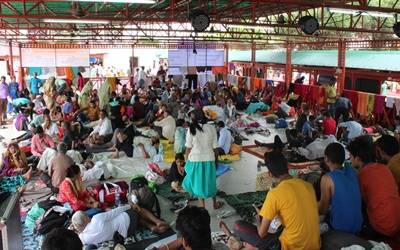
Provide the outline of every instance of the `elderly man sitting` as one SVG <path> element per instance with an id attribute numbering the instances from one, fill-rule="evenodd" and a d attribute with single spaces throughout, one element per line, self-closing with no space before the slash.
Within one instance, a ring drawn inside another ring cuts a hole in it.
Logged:
<path id="1" fill-rule="evenodd" d="M 94 129 L 90 135 L 89 135 L 87 143 L 98 145 L 100 145 L 110 141 L 113 135 L 113 131 L 111 121 L 107 116 L 107 112 L 105 110 L 101 110 L 100 113 L 100 119 L 99 123 Z"/>
<path id="2" fill-rule="evenodd" d="M 168 224 L 157 218 L 148 211 L 133 204 L 129 205 L 121 206 L 106 212 L 97 214 L 91 219 L 82 211 L 77 211 L 72 217 L 72 226 L 78 234 L 83 244 L 89 245 L 91 244 L 95 245 L 102 242 L 112 240 L 116 231 L 125 238 L 134 234 L 138 226 L 141 225 L 148 228 L 157 233 L 164 233 L 168 228 Z"/>

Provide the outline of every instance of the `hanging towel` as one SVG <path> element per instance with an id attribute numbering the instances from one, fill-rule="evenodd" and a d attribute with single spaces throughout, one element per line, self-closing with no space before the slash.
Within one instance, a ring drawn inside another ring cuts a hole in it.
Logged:
<path id="1" fill-rule="evenodd" d="M 395 98 L 393 97 L 386 97 L 386 107 L 390 108 L 394 108 L 393 107 L 395 101 Z"/>
<path id="2" fill-rule="evenodd" d="M 396 114 L 399 115 L 400 113 L 400 99 L 398 98 L 395 99 Z"/>
<path id="3" fill-rule="evenodd" d="M 369 94 L 367 95 L 368 97 L 367 112 L 368 115 L 371 115 L 372 114 L 374 110 L 375 100 L 375 94 Z"/>
<path id="4" fill-rule="evenodd" d="M 227 70 L 228 69 L 224 66 L 216 66 L 212 67 L 212 73 L 215 74 L 226 74 Z"/>
<path id="5" fill-rule="evenodd" d="M 65 71 L 66 77 L 66 79 L 73 80 L 74 78 L 74 76 L 73 71 L 71 67 L 67 67 Z"/>
<path id="6" fill-rule="evenodd" d="M 368 114 L 367 110 L 368 100 L 368 95 L 367 93 L 359 92 L 358 94 L 358 98 L 357 113 L 363 116 L 367 116 Z"/>
<path id="7" fill-rule="evenodd" d="M 358 92 L 354 91 L 346 91 L 345 89 L 344 93 L 345 92 L 348 98 L 352 102 L 353 110 L 354 111 L 356 112 L 358 107 Z"/>
<path id="8" fill-rule="evenodd" d="M 385 96 L 379 95 L 375 95 L 375 103 L 374 112 L 377 114 L 382 114 L 384 110 L 385 102 Z"/>
<path id="9" fill-rule="evenodd" d="M 116 92 L 117 88 L 117 78 L 115 77 L 109 77 L 111 78 L 107 78 L 109 85 L 109 89 L 110 93 L 115 92 Z"/>
<path id="10" fill-rule="evenodd" d="M 319 89 L 318 104 L 320 105 L 324 105 L 325 103 L 325 88 L 321 86 L 319 86 L 318 89 Z"/>

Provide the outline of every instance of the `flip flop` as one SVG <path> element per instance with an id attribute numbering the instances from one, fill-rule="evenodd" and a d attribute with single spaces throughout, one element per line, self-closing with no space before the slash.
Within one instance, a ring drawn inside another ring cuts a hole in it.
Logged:
<path id="1" fill-rule="evenodd" d="M 218 210 L 222 208 L 225 204 L 225 203 L 221 201 L 217 201 L 217 207 L 214 207 L 215 210 Z"/>

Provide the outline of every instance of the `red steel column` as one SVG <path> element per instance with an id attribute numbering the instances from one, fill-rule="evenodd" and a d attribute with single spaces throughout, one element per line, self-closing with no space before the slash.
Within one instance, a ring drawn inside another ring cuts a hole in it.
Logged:
<path id="1" fill-rule="evenodd" d="M 292 80 L 292 44 L 289 42 L 287 42 L 286 45 L 286 56 L 285 73 L 285 81 L 286 89 L 288 89 L 290 84 Z"/>
<path id="2" fill-rule="evenodd" d="M 345 83 L 346 59 L 346 42 L 342 40 L 340 40 L 338 44 L 338 59 L 337 78 L 337 91 L 338 93 L 342 93 L 344 89 Z"/>
<path id="3" fill-rule="evenodd" d="M 14 76 L 15 72 L 14 71 L 14 65 L 13 61 L 14 59 L 13 54 L 12 43 L 13 42 L 9 41 L 9 45 L 10 61 L 10 76 Z"/>
<path id="4" fill-rule="evenodd" d="M 18 71 L 19 69 L 19 78 L 21 79 L 17 79 L 20 84 L 19 90 L 21 91 L 25 88 L 24 81 L 24 69 L 22 65 L 23 65 L 22 62 L 22 51 L 21 44 L 18 45 L 19 51 L 19 59 L 20 65 Z"/>
<path id="5" fill-rule="evenodd" d="M 225 79 L 227 83 L 227 84 L 231 84 L 228 82 L 229 66 L 229 44 L 226 43 L 224 46 L 225 56 L 225 65 L 226 69 L 224 70 L 226 70 L 225 75 Z"/>
<path id="6" fill-rule="evenodd" d="M 252 42 L 251 53 L 251 77 L 250 86 L 250 90 L 253 90 L 254 88 L 254 79 L 256 75 L 256 67 L 255 69 L 256 63 L 256 43 L 254 42 Z"/>

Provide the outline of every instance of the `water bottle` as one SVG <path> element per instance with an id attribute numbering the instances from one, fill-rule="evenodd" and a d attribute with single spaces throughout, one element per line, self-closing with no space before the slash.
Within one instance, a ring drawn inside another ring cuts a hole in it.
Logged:
<path id="1" fill-rule="evenodd" d="M 118 207 L 120 206 L 120 194 L 118 191 L 115 195 L 115 206 Z"/>

